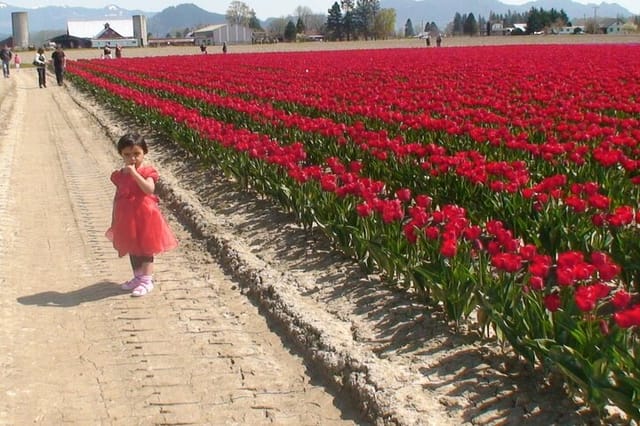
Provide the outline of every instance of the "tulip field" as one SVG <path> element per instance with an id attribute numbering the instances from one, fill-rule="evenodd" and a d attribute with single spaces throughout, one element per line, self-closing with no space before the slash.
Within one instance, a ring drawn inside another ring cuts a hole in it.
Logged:
<path id="1" fill-rule="evenodd" d="M 640 419 L 640 208 L 640 44 L 530 45 L 178 56 L 68 61 L 68 73 L 75 85 L 99 98 L 101 102 L 163 133 L 211 167 L 219 168 L 243 187 L 271 198 L 308 228 L 319 228 L 338 250 L 353 258 L 368 272 L 379 274 L 389 283 L 423 298 L 430 306 L 442 310 L 453 328 L 476 320 L 488 336 L 495 336 L 532 364 L 566 379 L 568 392 L 601 414 L 608 405 L 616 406 L 630 418 Z"/>

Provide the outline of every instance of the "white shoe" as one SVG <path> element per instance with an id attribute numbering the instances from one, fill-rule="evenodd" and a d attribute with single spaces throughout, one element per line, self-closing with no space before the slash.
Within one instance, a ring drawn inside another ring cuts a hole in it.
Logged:
<path id="1" fill-rule="evenodd" d="M 153 290 L 154 286 L 152 281 L 147 282 L 141 281 L 139 281 L 139 285 L 132 290 L 131 296 L 135 297 L 139 297 L 144 296 L 151 292 Z"/>

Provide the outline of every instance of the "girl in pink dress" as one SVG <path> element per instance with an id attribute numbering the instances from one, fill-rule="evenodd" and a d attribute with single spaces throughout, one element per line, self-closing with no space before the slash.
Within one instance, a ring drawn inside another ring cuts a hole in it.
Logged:
<path id="1" fill-rule="evenodd" d="M 141 165 L 148 150 L 146 142 L 142 136 L 135 134 L 126 134 L 119 139 L 117 146 L 118 152 L 123 158 L 124 166 L 112 173 L 111 180 L 117 188 L 114 200 L 111 226 L 105 234 L 112 242 L 120 257 L 128 254 L 134 275 L 132 279 L 122 284 L 122 290 L 132 290 L 132 296 L 144 296 L 153 290 L 153 269 L 154 255 L 177 247 L 177 241 L 161 213 L 158 206 L 158 197 L 154 195 L 155 185 L 159 177 L 154 167 Z"/>

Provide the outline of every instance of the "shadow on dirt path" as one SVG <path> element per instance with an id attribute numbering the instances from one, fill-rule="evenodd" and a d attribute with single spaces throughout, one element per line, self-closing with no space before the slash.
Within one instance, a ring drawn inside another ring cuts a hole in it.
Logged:
<path id="1" fill-rule="evenodd" d="M 77 306 L 84 303 L 93 302 L 116 296 L 122 296 L 124 292 L 120 289 L 120 285 L 112 281 L 102 281 L 86 287 L 64 293 L 53 291 L 48 291 L 26 296 L 18 297 L 17 302 L 24 305 L 33 305 L 51 307 L 68 307 Z"/>

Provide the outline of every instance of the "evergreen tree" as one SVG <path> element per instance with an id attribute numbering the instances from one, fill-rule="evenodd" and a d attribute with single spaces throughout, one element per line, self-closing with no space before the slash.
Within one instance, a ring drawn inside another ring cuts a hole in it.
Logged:
<path id="1" fill-rule="evenodd" d="M 546 24 L 546 18 L 544 13 L 542 9 L 537 9 L 534 7 L 532 7 L 529 12 L 529 14 L 526 22 L 527 24 L 527 33 L 531 34 L 535 32 L 541 31 L 545 28 Z"/>
<path id="2" fill-rule="evenodd" d="M 526 22 L 527 18 L 527 13 L 523 14 L 515 12 L 509 10 L 507 14 L 496 14 L 492 12 L 489 17 L 489 20 L 494 23 L 501 23 L 505 27 L 510 27 L 514 25 L 512 24 Z"/>
<path id="3" fill-rule="evenodd" d="M 342 32 L 346 37 L 348 41 L 354 38 L 356 30 L 356 18 L 354 14 L 354 0 L 341 0 L 341 5 L 344 15 L 342 21 Z"/>
<path id="4" fill-rule="evenodd" d="M 285 28 L 284 35 L 284 39 L 287 41 L 295 41 L 296 39 L 297 32 L 296 31 L 296 25 L 290 20 L 289 20 Z"/>
<path id="5" fill-rule="evenodd" d="M 296 24 L 296 30 L 297 34 L 304 34 L 305 32 L 305 25 L 302 19 L 302 18 L 299 17 Z"/>
<path id="6" fill-rule="evenodd" d="M 475 17 L 471 12 L 466 18 L 463 25 L 463 33 L 466 35 L 475 36 L 478 32 L 478 24 Z"/>
<path id="7" fill-rule="evenodd" d="M 463 18 L 459 12 L 456 12 L 455 17 L 454 15 L 453 26 L 452 31 L 454 35 L 459 35 L 463 34 L 463 22 L 464 24 Z"/>
<path id="8" fill-rule="evenodd" d="M 257 31 L 264 31 L 259 20 L 256 16 L 255 10 L 251 9 L 249 16 L 249 19 L 247 24 L 249 28 L 250 28 Z"/>
<path id="9" fill-rule="evenodd" d="M 328 11 L 328 15 L 326 25 L 326 34 L 328 39 L 333 41 L 338 40 L 342 40 L 343 36 L 342 21 L 342 12 L 340 6 L 337 1 L 333 5 Z"/>
<path id="10" fill-rule="evenodd" d="M 404 36 L 408 38 L 408 37 L 412 37 L 415 35 L 412 22 L 411 19 L 407 19 L 405 26 Z"/>
<path id="11" fill-rule="evenodd" d="M 433 34 L 440 33 L 439 27 L 437 25 L 433 20 L 431 23 L 426 23 L 425 25 L 424 32 L 426 33 Z"/>
<path id="12" fill-rule="evenodd" d="M 380 9 L 380 5 L 379 0 L 357 0 L 354 15 L 358 32 L 364 36 L 365 40 L 367 40 L 373 36 L 374 30 L 375 17 Z"/>

